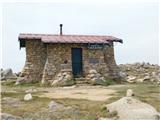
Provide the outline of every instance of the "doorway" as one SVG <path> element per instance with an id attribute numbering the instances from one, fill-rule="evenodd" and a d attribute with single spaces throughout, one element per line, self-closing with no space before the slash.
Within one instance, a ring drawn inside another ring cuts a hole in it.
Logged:
<path id="1" fill-rule="evenodd" d="M 78 77 L 82 76 L 82 48 L 72 48 L 71 52 L 72 56 L 72 72 L 74 77 Z"/>

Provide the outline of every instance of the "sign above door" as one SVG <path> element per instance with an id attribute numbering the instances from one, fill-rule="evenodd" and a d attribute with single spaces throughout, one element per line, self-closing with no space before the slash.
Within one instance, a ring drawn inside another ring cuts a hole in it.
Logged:
<path id="1" fill-rule="evenodd" d="M 93 44 L 88 44 L 88 48 L 91 49 L 102 49 L 103 48 L 103 44 L 99 44 L 91 43 Z"/>

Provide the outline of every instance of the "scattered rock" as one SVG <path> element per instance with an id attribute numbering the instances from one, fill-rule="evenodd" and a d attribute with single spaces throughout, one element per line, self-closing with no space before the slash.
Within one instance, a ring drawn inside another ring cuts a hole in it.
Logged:
<path id="1" fill-rule="evenodd" d="M 16 79 L 17 77 L 15 73 L 13 73 L 11 68 L 9 68 L 5 70 L 1 69 L 0 73 L 1 71 L 1 80 L 7 80 L 12 79 Z"/>
<path id="2" fill-rule="evenodd" d="M 3 74 L 5 77 L 9 77 L 13 75 L 12 69 L 8 68 L 10 69 L 6 69 L 3 73 Z"/>
<path id="3" fill-rule="evenodd" d="M 32 88 L 25 91 L 27 93 L 33 93 L 37 92 L 37 89 L 34 89 Z"/>
<path id="4" fill-rule="evenodd" d="M 20 83 L 21 82 L 17 81 L 16 80 L 15 85 L 19 85 Z"/>
<path id="5" fill-rule="evenodd" d="M 156 84 L 160 83 L 160 66 L 147 63 L 143 62 L 141 63 L 127 64 L 123 64 L 119 65 L 119 67 L 121 71 L 121 72 L 126 74 L 126 78 L 125 75 L 123 76 L 123 74 L 121 74 L 124 78 L 125 77 L 126 81 L 126 82 L 133 83 L 138 83 L 149 82 L 156 83 Z"/>
<path id="6" fill-rule="evenodd" d="M 3 99 L 2 97 L 2 103 L 8 105 L 8 106 L 19 107 L 21 105 L 21 101 L 17 98 L 8 97 L 4 97 Z"/>
<path id="7" fill-rule="evenodd" d="M 144 79 L 142 78 L 136 79 L 136 82 L 139 83 L 143 83 L 144 81 Z"/>
<path id="8" fill-rule="evenodd" d="M 32 95 L 29 93 L 24 96 L 24 100 L 27 101 L 32 100 Z"/>
<path id="9" fill-rule="evenodd" d="M 132 83 L 134 83 L 136 78 L 135 76 L 128 76 L 127 78 L 127 82 Z"/>
<path id="10" fill-rule="evenodd" d="M 19 72 L 15 73 L 17 77 L 20 77 L 21 73 L 22 72 Z"/>
<path id="11" fill-rule="evenodd" d="M 128 97 L 130 97 L 134 96 L 134 94 L 132 90 L 130 89 L 128 89 L 126 93 L 127 98 Z"/>
<path id="12" fill-rule="evenodd" d="M 25 118 L 22 120 L 56 120 L 54 119 L 59 120 L 69 120 L 73 119 L 76 120 L 77 116 L 82 115 L 82 113 L 80 112 L 78 107 L 76 106 L 66 106 L 66 107 L 61 104 L 57 103 L 53 101 L 54 102 L 50 102 L 47 107 L 44 107 L 40 109 L 36 112 L 32 112 L 23 114 L 23 118 Z"/>
<path id="13" fill-rule="evenodd" d="M 121 71 L 118 73 L 121 78 L 124 78 L 128 75 L 124 72 Z"/>
<path id="14" fill-rule="evenodd" d="M 51 101 L 48 106 L 50 110 L 56 111 L 57 110 L 63 109 L 65 107 L 61 104 L 57 103 L 53 101 Z"/>
<path id="15" fill-rule="evenodd" d="M 6 113 L 0 113 L 1 115 L 0 119 L 1 118 L 3 120 L 24 120 L 20 117 L 16 116 Z"/>
<path id="16" fill-rule="evenodd" d="M 143 81 L 151 79 L 150 78 L 150 76 L 145 76 L 143 80 Z"/>

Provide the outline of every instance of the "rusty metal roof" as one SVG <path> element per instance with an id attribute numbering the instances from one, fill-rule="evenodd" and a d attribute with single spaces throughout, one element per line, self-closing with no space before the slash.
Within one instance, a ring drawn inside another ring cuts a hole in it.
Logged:
<path id="1" fill-rule="evenodd" d="M 107 36 L 91 35 L 61 35 L 45 34 L 19 34 L 19 40 L 33 40 L 38 39 L 42 41 L 44 43 L 101 43 L 116 42 L 121 42 L 121 43 L 123 42 L 122 39 L 117 38 L 112 36 Z"/>

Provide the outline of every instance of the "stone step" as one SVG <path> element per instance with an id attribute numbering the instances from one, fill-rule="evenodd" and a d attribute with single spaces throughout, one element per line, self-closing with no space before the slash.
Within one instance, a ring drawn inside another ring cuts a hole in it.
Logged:
<path id="1" fill-rule="evenodd" d="M 88 82 L 86 81 L 75 81 L 76 84 L 88 84 Z"/>
<path id="2" fill-rule="evenodd" d="M 75 78 L 75 81 L 86 81 L 86 78 L 80 77 L 82 78 Z"/>
<path id="3" fill-rule="evenodd" d="M 77 85 L 84 86 L 88 84 L 87 80 L 86 79 L 86 78 L 81 77 L 79 78 L 75 78 L 75 82 Z"/>
<path id="4" fill-rule="evenodd" d="M 89 86 L 91 84 L 86 84 L 88 83 L 84 84 L 76 84 L 77 88 L 79 86 Z"/>

